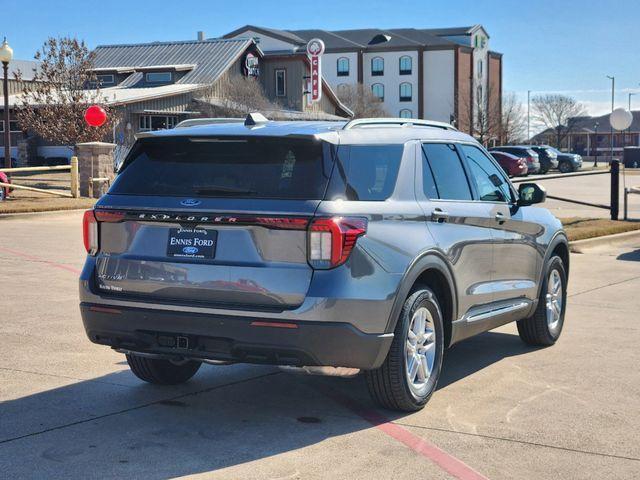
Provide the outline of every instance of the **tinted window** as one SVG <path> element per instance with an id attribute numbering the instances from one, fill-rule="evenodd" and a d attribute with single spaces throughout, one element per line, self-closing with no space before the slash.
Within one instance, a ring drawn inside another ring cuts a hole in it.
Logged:
<path id="1" fill-rule="evenodd" d="M 341 198 L 357 201 L 380 201 L 385 200 L 393 193 L 403 152 L 403 145 L 352 145 L 339 146 L 337 160 L 332 177 L 330 190 L 327 195 L 328 199 Z"/>
<path id="2" fill-rule="evenodd" d="M 139 140 L 123 165 L 110 190 L 112 194 L 221 197 L 298 199 L 323 199 L 331 168 L 332 158 L 330 145 L 319 142 L 303 139 L 230 137 L 224 138 L 198 137 L 159 137 Z"/>
<path id="3" fill-rule="evenodd" d="M 472 198 L 467 178 L 459 157 L 453 145 L 449 144 L 423 144 L 423 158 L 425 161 L 423 165 L 423 170 L 427 168 L 429 169 L 434 180 L 437 193 L 436 197 L 430 196 L 425 189 L 425 193 L 429 198 L 434 198 L 458 200 L 471 200 Z"/>
<path id="4" fill-rule="evenodd" d="M 460 145 L 461 149 L 465 156 L 471 175 L 471 180 L 475 185 L 479 200 L 497 202 L 507 202 L 511 200 L 510 189 L 501 172 L 494 164 L 481 150 L 476 147 L 467 145 Z"/>

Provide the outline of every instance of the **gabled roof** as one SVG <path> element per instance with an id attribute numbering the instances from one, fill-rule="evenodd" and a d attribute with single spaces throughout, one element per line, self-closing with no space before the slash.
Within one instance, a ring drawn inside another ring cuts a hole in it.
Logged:
<path id="1" fill-rule="evenodd" d="M 294 51 L 301 51 L 309 40 L 313 38 L 319 38 L 323 40 L 327 51 L 346 51 L 358 49 L 374 51 L 405 48 L 412 49 L 419 47 L 451 48 L 458 44 L 451 40 L 438 33 L 442 32 L 473 31 L 481 26 L 467 27 L 462 27 L 458 29 L 435 29 L 435 33 L 428 29 L 401 28 L 395 29 L 379 29 L 375 28 L 342 30 L 331 31 L 319 29 L 281 30 L 267 28 L 250 25 L 246 25 L 227 34 L 223 37 L 228 38 L 242 35 L 244 32 L 251 31 L 263 34 L 292 44 Z"/>
<path id="2" fill-rule="evenodd" d="M 438 28 L 432 29 L 422 29 L 422 31 L 438 36 L 461 36 L 470 35 L 483 26 L 477 24 L 476 25 L 463 27 Z"/>
<path id="3" fill-rule="evenodd" d="M 292 31 L 274 29 L 252 25 L 246 25 L 224 35 L 222 38 L 229 39 L 249 30 L 264 34 L 280 40 L 298 45 L 306 44 L 306 40 L 299 37 Z"/>
<path id="4" fill-rule="evenodd" d="M 140 71 L 165 67 L 169 70 L 182 70 L 188 72 L 175 83 L 182 84 L 210 84 L 220 77 L 249 47 L 256 44 L 252 39 L 238 38 L 240 39 L 220 39 L 200 41 L 165 42 L 157 42 L 142 44 L 104 45 L 95 48 L 95 67 L 97 71 L 105 72 L 110 70 L 126 69 Z"/>
<path id="5" fill-rule="evenodd" d="M 9 64 L 9 79 L 12 78 L 14 73 L 18 71 L 22 74 L 22 80 L 27 81 L 32 81 L 35 73 L 39 68 L 39 62 L 30 60 L 25 60 L 13 59 Z"/>

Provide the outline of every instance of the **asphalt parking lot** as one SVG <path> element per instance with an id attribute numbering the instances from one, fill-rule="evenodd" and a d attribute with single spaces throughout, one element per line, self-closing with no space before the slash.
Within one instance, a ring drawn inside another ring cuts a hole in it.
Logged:
<path id="1" fill-rule="evenodd" d="M 563 336 L 553 348 L 533 349 L 521 343 L 512 324 L 459 344 L 448 352 L 439 389 L 425 410 L 406 416 L 378 410 L 370 402 L 362 379 L 313 377 L 283 373 L 272 367 L 239 365 L 203 368 L 191 382 L 182 386 L 161 388 L 141 383 L 129 372 L 123 356 L 89 342 L 84 336 L 77 304 L 77 277 L 84 258 L 79 211 L 0 220 L 0 348 L 0 478 L 142 478 L 159 479 L 181 477 L 240 479 L 394 478 L 463 479 L 627 479 L 640 477 L 640 294 L 640 240 L 572 255 L 568 309 Z"/>
<path id="2" fill-rule="evenodd" d="M 549 179 L 544 178 L 549 175 L 558 175 L 557 170 L 545 175 L 537 175 L 525 178 L 545 186 L 547 194 L 592 203 L 610 205 L 610 176 L 606 173 L 599 175 L 588 175 L 584 176 Z M 552 210 L 554 214 L 561 218 L 576 217 L 599 218 L 609 218 L 610 214 L 608 210 L 595 208 L 588 206 L 548 199 L 544 207 Z M 640 187 L 640 171 L 629 168 L 624 176 L 621 172 L 619 179 L 620 189 L 619 202 L 619 219 L 623 218 L 624 187 Z M 640 194 L 633 194 L 628 197 L 628 210 L 630 219 L 640 220 Z"/>

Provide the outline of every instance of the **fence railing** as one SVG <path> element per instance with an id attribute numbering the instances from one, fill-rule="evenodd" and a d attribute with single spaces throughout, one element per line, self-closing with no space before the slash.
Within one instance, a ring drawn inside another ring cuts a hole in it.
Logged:
<path id="1" fill-rule="evenodd" d="M 523 178 L 512 179 L 512 183 L 532 182 L 536 180 L 547 180 L 595 175 L 610 175 L 610 205 L 592 203 L 579 200 L 565 198 L 547 194 L 547 198 L 565 202 L 588 206 L 608 210 L 610 211 L 610 218 L 613 220 L 618 220 L 619 212 L 619 175 L 620 163 L 617 159 L 610 162 L 610 168 L 607 170 L 600 170 L 550 175 L 535 179 Z M 626 209 L 627 201 L 626 190 L 625 192 L 625 220 L 627 217 Z"/>
<path id="2" fill-rule="evenodd" d="M 77 157 L 73 156 L 70 161 L 70 165 L 50 166 L 29 167 L 7 168 L 0 168 L 0 172 L 6 173 L 10 175 L 14 173 L 43 172 L 70 171 L 70 192 L 66 192 L 55 190 L 38 188 L 12 183 L 6 183 L 0 182 L 0 187 L 8 187 L 12 189 L 29 191 L 69 198 L 78 198 L 80 195 L 79 183 L 78 162 Z"/>

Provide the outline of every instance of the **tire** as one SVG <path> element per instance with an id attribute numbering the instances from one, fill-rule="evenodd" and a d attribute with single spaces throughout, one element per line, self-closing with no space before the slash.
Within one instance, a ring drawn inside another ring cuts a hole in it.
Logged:
<path id="1" fill-rule="evenodd" d="M 163 385 L 173 385 L 183 383 L 193 377 L 200 367 L 201 362 L 193 361 L 187 361 L 183 363 L 175 363 L 169 360 L 144 357 L 133 354 L 127 354 L 126 358 L 132 372 L 140 379 L 149 383 Z"/>
<path id="2" fill-rule="evenodd" d="M 558 339 L 562 331 L 566 307 L 566 299 L 567 277 L 563 262 L 559 256 L 552 256 L 547 263 L 540 296 L 536 310 L 532 316 L 517 322 L 517 326 L 520 337 L 526 344 L 534 346 L 549 346 L 554 344 Z M 556 316 L 548 306 L 548 295 L 553 295 L 561 293 L 559 306 L 555 304 L 555 311 L 560 313 Z M 559 289 L 552 287 L 558 278 L 561 283 Z"/>
<path id="3" fill-rule="evenodd" d="M 6 198 L 6 194 L 5 189 L 0 187 L 0 202 L 4 201 Z"/>
<path id="4" fill-rule="evenodd" d="M 422 409 L 435 390 L 441 370 L 444 346 L 444 334 L 441 310 L 436 297 L 430 289 L 421 286 L 408 297 L 404 304 L 395 329 L 393 341 L 384 363 L 378 369 L 365 371 L 368 389 L 374 401 L 384 408 L 397 411 L 410 412 Z M 409 381 L 407 369 L 407 358 L 409 354 L 409 342 L 413 345 L 414 351 L 424 350 L 416 357 L 425 359 L 418 363 L 414 377 L 418 384 Z M 409 338 L 409 327 L 413 327 L 412 331 L 424 331 L 420 338 Z M 423 323 L 426 328 L 421 329 L 419 324 L 421 315 L 424 319 Z M 415 350 L 416 343 L 420 346 L 419 350 Z M 425 375 L 430 363 L 430 371 Z"/>
<path id="5" fill-rule="evenodd" d="M 558 166 L 558 170 L 562 173 L 568 173 L 573 171 L 573 169 L 570 163 L 566 161 L 561 161 Z"/>

